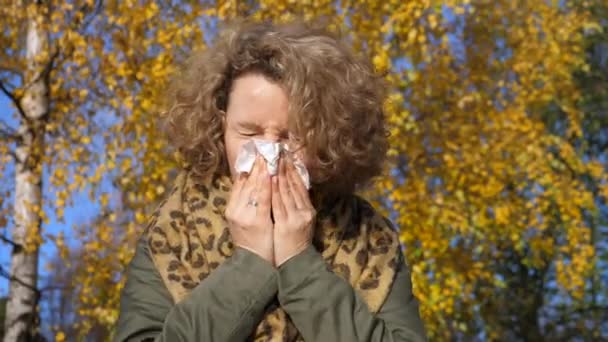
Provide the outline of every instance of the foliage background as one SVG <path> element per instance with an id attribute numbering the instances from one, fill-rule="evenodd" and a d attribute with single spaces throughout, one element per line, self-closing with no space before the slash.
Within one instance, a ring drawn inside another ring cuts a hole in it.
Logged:
<path id="1" fill-rule="evenodd" d="M 48 41 L 43 52 L 36 57 L 40 68 L 48 68 L 49 110 L 37 121 L 44 138 L 37 167 L 42 176 L 41 205 L 29 209 L 40 218 L 40 225 L 29 227 L 22 243 L 28 251 L 41 250 L 39 276 L 41 331 L 49 340 L 108 340 L 118 315 L 119 292 L 125 282 L 122 273 L 132 255 L 134 242 L 151 209 L 168 190 L 177 164 L 159 131 L 162 95 L 170 76 L 192 50 L 210 47 L 218 22 L 239 16 L 278 20 L 326 18 L 333 29 L 343 30 L 357 50 L 371 58 L 379 72 L 385 72 L 393 90 L 385 106 L 391 131 L 390 162 L 384 175 L 365 194 L 399 226 L 416 293 L 431 340 L 565 340 L 575 337 L 585 341 L 608 338 L 607 154 L 608 138 L 608 4 L 601 0 L 544 1 L 480 0 L 367 0 L 149 1 L 5 1 L 0 1 L 0 81 L 3 87 L 0 99 L 0 234 L 3 238 L 0 255 L 1 276 L 9 277 L 11 238 L 15 224 L 15 149 L 19 147 L 20 129 L 33 123 L 23 118 L 17 105 L 31 88 L 24 42 L 28 22 L 37 22 Z M 8 280 L 2 280 L 0 296 L 8 295 Z"/>

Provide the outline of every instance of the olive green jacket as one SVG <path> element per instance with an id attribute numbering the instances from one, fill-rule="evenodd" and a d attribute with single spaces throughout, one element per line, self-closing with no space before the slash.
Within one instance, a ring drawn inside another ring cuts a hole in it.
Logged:
<path id="1" fill-rule="evenodd" d="M 419 315 L 418 302 L 412 294 L 410 272 L 403 261 L 387 300 L 376 315 L 371 313 L 363 300 L 354 290 L 349 283 L 329 270 L 322 256 L 313 246 L 289 260 L 277 269 L 257 255 L 242 248 L 235 248 L 233 255 L 223 263 L 198 285 L 184 300 L 175 304 L 153 263 L 145 240 L 140 239 L 134 257 L 127 270 L 127 280 L 121 294 L 120 314 L 114 341 L 246 341 L 262 318 L 265 306 L 276 297 L 306 341 L 332 342 L 337 341 L 426 341 L 424 328 Z"/>

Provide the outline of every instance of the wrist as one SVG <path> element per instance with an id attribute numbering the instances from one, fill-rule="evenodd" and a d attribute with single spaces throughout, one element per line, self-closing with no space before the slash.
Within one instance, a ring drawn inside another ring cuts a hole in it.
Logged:
<path id="1" fill-rule="evenodd" d="M 311 243 L 308 243 L 288 252 L 276 256 L 275 261 L 276 267 L 278 267 L 282 265 L 294 257 L 305 251 L 310 244 Z"/>
<path id="2" fill-rule="evenodd" d="M 271 249 L 269 252 L 258 251 L 260 250 L 244 245 L 235 244 L 237 248 L 240 248 L 246 250 L 252 253 L 268 262 L 274 266 L 275 266 L 273 253 Z"/>

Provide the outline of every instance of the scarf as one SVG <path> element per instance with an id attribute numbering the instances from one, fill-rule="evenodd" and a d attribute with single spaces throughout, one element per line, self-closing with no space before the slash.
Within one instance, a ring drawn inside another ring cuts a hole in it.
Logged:
<path id="1" fill-rule="evenodd" d="M 182 299 L 224 261 L 232 255 L 234 248 L 224 215 L 232 183 L 229 177 L 215 177 L 210 181 L 201 181 L 189 171 L 184 170 L 177 177 L 171 192 L 160 204 L 152 215 L 145 231 L 151 256 L 168 290 L 176 303 Z M 347 281 L 366 302 L 371 312 L 375 313 L 380 309 L 390 290 L 401 256 L 401 252 L 397 233 L 390 222 L 375 211 L 369 203 L 354 194 L 333 199 L 330 204 L 318 205 L 313 244 L 333 272 Z M 264 316 L 250 337 L 249 341 L 303 341 L 302 337 L 289 317 L 279 304 L 276 299 L 265 309 Z"/>

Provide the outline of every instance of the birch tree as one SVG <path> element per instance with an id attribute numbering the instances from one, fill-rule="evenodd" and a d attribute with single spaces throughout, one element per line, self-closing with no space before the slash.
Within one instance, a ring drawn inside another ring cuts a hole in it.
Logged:
<path id="1" fill-rule="evenodd" d="M 44 142 L 45 126 L 49 113 L 49 71 L 55 59 L 49 54 L 48 34 L 41 25 L 40 18 L 33 14 L 25 17 L 22 23 L 25 34 L 24 48 L 25 54 L 21 76 L 24 85 L 19 93 L 9 90 L 7 78 L 0 81 L 0 89 L 12 100 L 20 119 L 17 131 L 3 131 L 4 138 L 12 140 L 15 145 L 15 179 L 14 227 L 11 238 L 13 247 L 11 258 L 9 295 L 6 309 L 4 341 L 18 341 L 32 339 L 27 337 L 36 333 L 37 306 L 40 296 L 37 286 L 38 272 L 38 240 L 41 218 L 40 213 L 42 206 L 42 165 L 41 156 L 45 148 Z"/>

